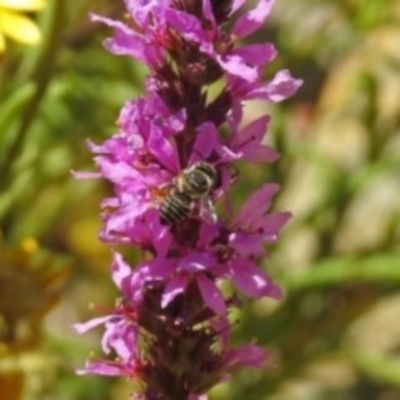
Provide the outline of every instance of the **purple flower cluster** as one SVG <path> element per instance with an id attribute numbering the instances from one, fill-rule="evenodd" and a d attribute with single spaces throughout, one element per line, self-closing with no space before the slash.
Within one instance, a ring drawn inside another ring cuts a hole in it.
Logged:
<path id="1" fill-rule="evenodd" d="M 104 42 L 111 53 L 133 57 L 147 65 L 150 72 L 145 82 L 146 96 L 125 103 L 118 120 L 118 132 L 99 146 L 90 143 L 99 174 L 113 184 L 114 196 L 103 201 L 101 240 L 111 244 L 134 246 L 142 250 L 143 260 L 133 267 L 115 251 L 112 267 L 112 278 L 122 294 L 111 314 L 76 326 L 79 333 L 100 325 L 105 327 L 102 343 L 103 352 L 113 358 L 89 361 L 82 372 L 128 377 L 139 382 L 143 390 L 132 398 L 151 400 L 204 400 L 210 388 L 228 377 L 232 371 L 245 366 L 261 367 L 269 353 L 252 344 L 232 349 L 228 343 L 232 324 L 228 318 L 228 310 L 238 305 L 242 295 L 256 299 L 265 296 L 279 298 L 280 290 L 256 262 L 267 255 L 264 244 L 276 242 L 280 230 L 290 217 L 290 213 L 267 213 L 279 186 L 270 182 L 252 193 L 239 210 L 233 213 L 229 192 L 240 178 L 232 164 L 240 159 L 253 163 L 270 163 L 278 158 L 277 152 L 263 143 L 270 117 L 265 115 L 243 127 L 243 100 L 255 99 L 280 101 L 295 93 L 302 81 L 292 78 L 288 71 L 280 71 L 268 82 L 262 82 L 264 67 L 277 55 L 272 43 L 240 45 L 240 41 L 255 32 L 264 22 L 273 4 L 273 0 L 259 0 L 257 7 L 236 17 L 236 12 L 246 0 L 125 0 L 128 16 L 125 23 L 94 15 L 92 20 L 101 22 L 114 29 L 114 36 Z M 186 171 L 201 162 L 213 167 L 218 177 L 211 190 L 204 196 L 212 206 L 222 204 L 223 214 L 204 209 L 201 200 L 191 200 L 190 209 L 177 223 L 165 224 L 160 217 L 160 209 Z M 221 89 L 211 100 L 209 93 L 211 84 Z M 231 290 L 222 289 L 222 282 L 230 282 Z M 224 29 L 232 19 L 230 32 Z"/>

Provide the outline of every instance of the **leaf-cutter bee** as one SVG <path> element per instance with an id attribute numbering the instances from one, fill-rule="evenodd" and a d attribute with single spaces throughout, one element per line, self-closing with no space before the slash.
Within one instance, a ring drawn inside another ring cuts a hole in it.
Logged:
<path id="1" fill-rule="evenodd" d="M 171 189 L 162 202 L 160 208 L 160 219 L 163 224 L 168 225 L 176 225 L 187 217 L 195 206 L 198 201 L 201 215 L 215 222 L 216 216 L 209 196 L 218 179 L 218 174 L 215 168 L 210 164 L 206 162 L 200 161 L 185 169 L 174 180 Z"/>

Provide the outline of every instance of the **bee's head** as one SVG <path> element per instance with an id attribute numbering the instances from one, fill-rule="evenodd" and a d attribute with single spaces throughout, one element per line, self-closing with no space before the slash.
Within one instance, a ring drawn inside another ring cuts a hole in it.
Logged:
<path id="1" fill-rule="evenodd" d="M 194 198 L 200 197 L 209 193 L 215 184 L 217 180 L 217 172 L 213 166 L 205 162 L 199 162 L 194 164 L 183 172 L 182 189 Z"/>

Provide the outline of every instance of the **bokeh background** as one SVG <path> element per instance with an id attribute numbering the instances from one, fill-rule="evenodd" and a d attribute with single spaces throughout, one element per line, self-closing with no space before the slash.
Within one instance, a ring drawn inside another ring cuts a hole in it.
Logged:
<path id="1" fill-rule="evenodd" d="M 268 111 L 274 117 L 268 140 L 282 152 L 281 160 L 269 167 L 240 167 L 240 183 L 234 195 L 238 205 L 252 189 L 267 181 L 277 181 L 283 186 L 274 209 L 293 211 L 294 217 L 264 264 L 272 276 L 285 288 L 285 298 L 280 302 L 265 300 L 246 304 L 237 315 L 239 320 L 234 339 L 237 344 L 254 339 L 275 351 L 271 370 L 241 372 L 227 383 L 217 386 L 210 397 L 216 400 L 400 400 L 400 2 L 396 0 L 278 0 L 265 28 L 250 40 L 270 40 L 276 44 L 281 54 L 265 74 L 269 77 L 280 68 L 288 68 L 305 82 L 297 96 L 281 105 L 252 102 L 246 108 L 246 118 L 251 119 Z M 1 400 L 110 400 L 127 398 L 133 386 L 127 381 L 74 375 L 74 369 L 83 364 L 86 357 L 99 350 L 99 332 L 79 337 L 71 330 L 72 324 L 106 312 L 117 294 L 109 278 L 110 249 L 97 240 L 100 201 L 111 189 L 102 181 L 74 181 L 70 170 L 94 170 L 85 140 L 100 142 L 113 133 L 118 112 L 123 102 L 142 93 L 145 70 L 131 59 L 109 55 L 100 44 L 110 31 L 87 20 L 89 10 L 112 17 L 123 18 L 122 0 L 32 0 L 37 6 L 19 14 L 37 23 L 43 36 L 39 45 L 27 46 L 17 42 L 35 36 L 35 27 L 14 21 L 14 34 L 2 23 L 8 11 L 0 0 L 0 32 L 9 35 L 0 55 L 0 394 Z"/>

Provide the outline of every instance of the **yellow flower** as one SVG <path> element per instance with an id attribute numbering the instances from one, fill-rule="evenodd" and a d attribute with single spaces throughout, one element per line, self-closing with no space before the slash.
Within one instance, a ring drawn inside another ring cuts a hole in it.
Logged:
<path id="1" fill-rule="evenodd" d="M 0 53 L 4 52 L 6 45 L 5 36 L 19 42 L 29 45 L 35 45 L 39 43 L 41 38 L 41 34 L 37 25 L 24 14 L 27 12 L 37 12 L 44 8 L 45 4 L 45 0 L 0 0 Z"/>

